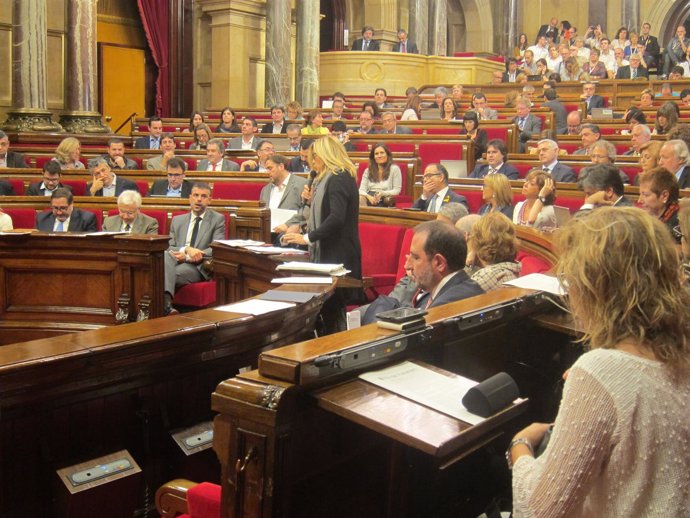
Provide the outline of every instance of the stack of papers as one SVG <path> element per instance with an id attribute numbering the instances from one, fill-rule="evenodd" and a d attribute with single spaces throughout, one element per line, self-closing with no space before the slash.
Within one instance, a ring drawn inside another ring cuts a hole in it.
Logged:
<path id="1" fill-rule="evenodd" d="M 292 277 L 286 277 L 274 278 L 271 282 L 275 284 L 333 284 L 333 280 L 332 277 L 323 277 L 301 276 L 296 276 Z"/>
<path id="2" fill-rule="evenodd" d="M 504 284 L 522 288 L 531 289 L 550 293 L 561 296 L 567 294 L 556 277 L 549 275 L 534 273 L 506 282 Z"/>
<path id="3" fill-rule="evenodd" d="M 303 250 L 292 248 L 284 248 L 267 245 L 265 246 L 244 246 L 245 249 L 256 253 L 265 254 L 282 254 L 299 255 L 303 255 L 309 253 L 305 250 Z"/>
<path id="4" fill-rule="evenodd" d="M 333 276 L 343 276 L 350 272 L 349 270 L 345 269 L 343 264 L 337 264 L 317 263 L 293 261 L 278 265 L 276 270 L 284 271 L 305 272 L 311 272 Z"/>
<path id="5" fill-rule="evenodd" d="M 266 244 L 261 241 L 249 240 L 235 239 L 230 240 L 218 240 L 217 242 L 221 244 L 233 247 L 237 247 L 258 246 Z"/>

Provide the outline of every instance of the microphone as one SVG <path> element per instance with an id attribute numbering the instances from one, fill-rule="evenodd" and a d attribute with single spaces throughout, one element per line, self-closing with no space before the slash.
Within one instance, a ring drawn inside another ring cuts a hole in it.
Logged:
<path id="1" fill-rule="evenodd" d="M 484 417 L 488 417 L 508 406 L 519 396 L 519 390 L 517 385 L 511 376 L 504 372 L 500 372 L 471 388 L 465 395 L 462 400 L 463 406 L 471 413 Z"/>
<path id="2" fill-rule="evenodd" d="M 309 174 L 309 180 L 307 186 L 310 190 L 317 175 L 317 171 L 313 170 L 311 170 Z"/>

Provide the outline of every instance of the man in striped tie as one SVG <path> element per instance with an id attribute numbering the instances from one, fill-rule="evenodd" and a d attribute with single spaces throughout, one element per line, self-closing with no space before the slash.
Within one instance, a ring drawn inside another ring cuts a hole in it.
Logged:
<path id="1" fill-rule="evenodd" d="M 364 26 L 362 30 L 362 38 L 357 39 L 353 42 L 352 49 L 354 51 L 379 51 L 380 47 L 379 42 L 372 39 L 373 38 L 374 28 L 370 26 Z"/>
<path id="2" fill-rule="evenodd" d="M 407 53 L 411 53 L 415 54 L 419 53 L 417 45 L 413 42 L 409 40 L 407 32 L 403 29 L 398 29 L 397 36 L 399 41 L 395 44 L 393 48 L 393 52 Z"/>

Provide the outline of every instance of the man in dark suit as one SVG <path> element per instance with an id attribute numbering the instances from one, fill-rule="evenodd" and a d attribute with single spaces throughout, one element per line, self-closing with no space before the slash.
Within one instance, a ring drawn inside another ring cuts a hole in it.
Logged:
<path id="1" fill-rule="evenodd" d="M 559 32 L 558 25 L 558 20 L 556 17 L 552 17 L 548 25 L 546 24 L 542 25 L 539 30 L 536 38 L 535 43 L 539 40 L 542 36 L 548 39 L 550 38 L 554 43 L 558 43 L 558 36 Z"/>
<path id="2" fill-rule="evenodd" d="M 379 42 L 372 39 L 374 31 L 373 27 L 369 26 L 364 26 L 362 30 L 362 37 L 355 40 L 351 48 L 352 51 L 379 51 L 380 47 Z"/>
<path id="3" fill-rule="evenodd" d="M 13 185 L 9 182 L 8 181 L 0 180 L 0 195 L 7 196 L 12 196 L 16 195 Z"/>
<path id="4" fill-rule="evenodd" d="M 632 54 L 629 59 L 630 65 L 619 67 L 616 73 L 615 79 L 627 79 L 648 78 L 649 77 L 647 69 L 641 66 L 640 67 L 641 59 L 639 54 Z"/>
<path id="5" fill-rule="evenodd" d="M 286 134 L 288 125 L 285 119 L 285 108 L 280 105 L 275 105 L 271 107 L 271 114 L 272 122 L 264 124 L 260 133 L 267 134 Z"/>
<path id="6" fill-rule="evenodd" d="M 448 183 L 449 176 L 446 168 L 439 164 L 433 163 L 426 166 L 423 176 L 423 189 L 421 197 L 414 202 L 413 208 L 432 213 L 437 213 L 442 205 L 452 202 L 456 202 L 461 203 L 468 207 L 467 201 L 465 197 L 456 193 L 449 188 Z"/>
<path id="7" fill-rule="evenodd" d="M 686 144 L 683 140 L 677 139 L 673 139 L 664 143 L 659 152 L 659 166 L 664 168 L 672 173 L 676 177 L 680 189 L 690 188 L 690 165 L 687 164 L 690 157 L 690 153 Z"/>
<path id="8" fill-rule="evenodd" d="M 588 82 L 583 84 L 583 93 L 580 98 L 586 105 L 586 111 L 587 115 L 591 115 L 591 108 L 601 108 L 605 107 L 604 99 L 600 96 L 595 94 L 596 87 L 594 83 Z"/>
<path id="9" fill-rule="evenodd" d="M 508 158 L 508 153 L 505 143 L 499 139 L 493 139 L 487 143 L 486 160 L 487 164 L 477 164 L 469 176 L 471 178 L 477 178 L 481 179 L 490 174 L 502 174 L 511 180 L 519 180 L 519 171 L 513 166 L 506 162 Z"/>
<path id="10" fill-rule="evenodd" d="M 165 296 L 165 307 L 166 313 L 170 313 L 172 298 L 176 289 L 187 284 L 198 282 L 208 279 L 210 275 L 203 263 L 212 256 L 211 243 L 225 238 L 225 220 L 224 216 L 209 208 L 211 201 L 211 189 L 209 184 L 198 182 L 193 185 L 189 200 L 191 209 L 189 213 L 173 217 L 170 230 L 170 242 L 168 253 L 164 254 Z"/>
<path id="11" fill-rule="evenodd" d="M 369 111 L 365 110 L 360 113 L 359 118 L 359 128 L 355 132 L 363 134 L 378 134 L 382 132 L 374 127 L 374 120 L 372 115 Z"/>
<path id="12" fill-rule="evenodd" d="M 305 205 L 301 195 L 307 183 L 307 178 L 291 174 L 287 169 L 288 159 L 282 155 L 273 154 L 267 161 L 267 170 L 270 181 L 261 191 L 259 200 L 263 202 L 271 209 L 281 209 L 294 210 L 299 212 L 286 221 L 275 225 L 272 218 L 272 232 L 277 235 L 288 231 L 297 232 L 302 219 L 300 212 Z M 279 243 L 279 239 L 274 241 Z"/>
<path id="13" fill-rule="evenodd" d="M 407 32 L 403 29 L 398 29 L 397 36 L 399 41 L 395 43 L 393 48 L 393 52 L 408 53 L 418 54 L 419 52 L 417 45 L 413 42 L 408 39 Z"/>
<path id="14" fill-rule="evenodd" d="M 510 57 L 507 61 L 507 69 L 502 75 L 502 83 L 512 82 L 516 82 L 516 78 L 518 73 L 518 65 L 517 61 L 514 57 Z"/>
<path id="15" fill-rule="evenodd" d="M 232 138 L 228 141 L 227 149 L 239 150 L 244 149 L 251 149 L 256 150 L 263 139 L 256 136 L 258 125 L 257 121 L 252 117 L 246 117 L 242 120 L 241 129 L 241 136 Z"/>
<path id="16" fill-rule="evenodd" d="M 533 139 L 534 134 L 538 136 L 542 128 L 542 123 L 541 119 L 531 114 L 531 104 L 529 99 L 523 97 L 518 99 L 516 103 L 516 109 L 517 115 L 512 121 L 517 124 L 520 131 L 519 138 L 519 150 L 522 154 L 525 150 L 527 140 Z"/>
<path id="17" fill-rule="evenodd" d="M 163 123 L 160 117 L 154 116 L 149 119 L 148 128 L 150 136 L 138 138 L 135 142 L 134 149 L 149 149 L 156 150 L 160 149 L 161 137 L 163 130 Z"/>
<path id="18" fill-rule="evenodd" d="M 404 126 L 398 126 L 395 114 L 392 112 L 384 112 L 381 118 L 383 129 L 382 134 L 412 134 L 411 128 Z"/>
<path id="19" fill-rule="evenodd" d="M 309 149 L 313 143 L 313 139 L 305 139 L 307 138 L 301 140 L 300 145 L 299 155 L 290 160 L 287 166 L 287 170 L 291 172 L 297 172 L 299 173 L 310 172 L 311 168 L 308 162 Z"/>
<path id="20" fill-rule="evenodd" d="M 542 170 L 551 174 L 553 178 L 556 182 L 577 182 L 577 176 L 572 168 L 557 161 L 559 149 L 558 145 L 555 141 L 548 139 L 543 139 L 538 142 L 538 155 Z"/>
<path id="21" fill-rule="evenodd" d="M 657 65 L 660 52 L 660 48 L 657 37 L 651 36 L 649 33 L 651 29 L 651 26 L 649 22 L 643 22 L 642 28 L 638 43 L 644 46 L 644 57 L 647 67 L 653 67 Z"/>
<path id="22" fill-rule="evenodd" d="M 57 161 L 52 160 L 45 163 L 42 169 L 43 181 L 31 183 L 24 193 L 27 196 L 50 196 L 57 188 L 72 190 L 69 188 L 61 184 L 61 167 Z"/>
<path id="23" fill-rule="evenodd" d="M 542 108 L 546 107 L 551 110 L 554 114 L 555 119 L 556 133 L 561 135 L 567 133 L 567 111 L 564 105 L 557 99 L 557 93 L 555 88 L 549 88 L 544 90 L 544 96 L 545 102 L 542 103 Z"/>
<path id="24" fill-rule="evenodd" d="M 93 180 L 87 184 L 87 192 L 92 196 L 119 196 L 124 190 L 133 190 L 138 192 L 138 187 L 133 181 L 123 178 L 118 178 L 112 170 L 106 160 L 102 158 L 97 158 L 94 162 L 90 163 Z"/>
<path id="25" fill-rule="evenodd" d="M 13 168 L 26 168 L 27 166 L 23 155 L 20 153 L 9 151 L 10 144 L 8 136 L 5 132 L 0 130 L 0 167 Z"/>
<path id="26" fill-rule="evenodd" d="M 79 209 L 74 207 L 72 192 L 66 189 L 56 189 L 51 196 L 51 211 L 39 213 L 36 217 L 36 228 L 41 231 L 50 232 L 63 232 L 68 231 L 93 232 L 97 231 L 97 224 L 96 217 L 93 213 Z"/>
<path id="27" fill-rule="evenodd" d="M 185 179 L 187 166 L 185 161 L 178 157 L 172 157 L 167 164 L 167 180 L 156 180 L 153 184 L 152 188 L 148 191 L 148 196 L 160 196 L 188 198 L 191 193 L 192 183 Z"/>
<path id="28" fill-rule="evenodd" d="M 467 253 L 467 245 L 461 232 L 450 224 L 439 221 L 427 221 L 415 227 L 405 268 L 410 270 L 418 288 L 423 291 L 413 299 L 414 307 L 422 309 L 435 307 L 483 293 L 478 284 L 470 279 L 464 270 Z"/>

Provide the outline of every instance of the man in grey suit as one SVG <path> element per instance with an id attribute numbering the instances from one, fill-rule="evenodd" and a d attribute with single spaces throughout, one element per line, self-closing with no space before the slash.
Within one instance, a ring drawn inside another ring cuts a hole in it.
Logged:
<path id="1" fill-rule="evenodd" d="M 212 253 L 210 246 L 213 241 L 224 239 L 225 235 L 225 218 L 220 214 L 209 208 L 211 200 L 211 188 L 207 183 L 198 182 L 193 185 L 190 200 L 191 212 L 173 217 L 170 232 L 170 241 L 168 253 L 164 254 L 165 262 L 165 311 L 169 314 L 172 304 L 172 298 L 177 288 L 188 284 L 202 281 L 210 278 L 209 274 L 204 266 L 204 262 L 211 257 Z"/>
<path id="2" fill-rule="evenodd" d="M 166 170 L 168 161 L 175 157 L 176 144 L 174 135 L 171 133 L 163 133 L 160 138 L 160 146 L 159 148 L 162 152 L 162 154 L 147 160 L 146 166 L 147 170 L 155 170 L 162 171 Z"/>
<path id="3" fill-rule="evenodd" d="M 158 234 L 158 224 L 157 220 L 140 212 L 142 201 L 141 195 L 137 191 L 126 190 L 118 198 L 117 203 L 119 214 L 107 217 L 103 222 L 102 229 L 108 232 L 125 232 L 135 234 Z"/>
<path id="4" fill-rule="evenodd" d="M 519 150 L 521 153 L 525 152 L 526 142 L 534 137 L 534 135 L 538 136 L 541 131 L 542 127 L 541 119 L 531 114 L 531 102 L 526 97 L 520 97 L 516 103 L 516 109 L 517 115 L 512 121 L 517 124 L 520 131 L 519 138 Z"/>
<path id="5" fill-rule="evenodd" d="M 381 118 L 383 129 L 382 133 L 387 134 L 412 134 L 411 128 L 404 126 L 398 126 L 395 114 L 392 112 L 384 112 Z"/>
<path id="6" fill-rule="evenodd" d="M 276 234 L 287 232 L 297 232 L 299 226 L 302 221 L 301 212 L 304 206 L 304 202 L 301 195 L 308 182 L 306 178 L 291 174 L 287 169 L 288 159 L 282 155 L 273 154 L 267 161 L 267 170 L 270 181 L 261 191 L 259 200 L 263 202 L 271 209 L 277 208 L 297 211 L 297 213 L 285 222 L 275 226 L 271 231 Z"/>
<path id="7" fill-rule="evenodd" d="M 601 129 L 595 124 L 588 123 L 581 125 L 580 135 L 582 146 L 573 152 L 574 155 L 588 155 L 593 144 L 600 140 L 601 136 Z"/>
<path id="8" fill-rule="evenodd" d="M 487 106 L 487 100 L 485 94 L 482 92 L 475 92 L 472 97 L 472 106 L 478 113 L 480 117 L 480 120 L 494 120 L 498 119 L 498 113 L 496 110 L 492 109 Z"/>
<path id="9" fill-rule="evenodd" d="M 263 139 L 255 136 L 258 130 L 257 120 L 252 117 L 245 117 L 242 122 L 241 127 L 241 136 L 230 139 L 228 143 L 227 149 L 240 150 L 256 150 Z"/>
<path id="10" fill-rule="evenodd" d="M 73 196 L 71 191 L 67 189 L 57 189 L 52 193 L 50 202 L 51 208 L 51 212 L 42 212 L 36 215 L 36 229 L 45 232 L 64 232 L 68 231 L 97 232 L 97 222 L 96 217 L 93 213 L 73 207 Z"/>
<path id="11" fill-rule="evenodd" d="M 130 159 L 125 156 L 125 148 L 124 141 L 121 139 L 116 137 L 110 139 L 108 142 L 108 153 L 101 158 L 106 160 L 111 169 L 116 169 L 135 170 L 139 168 L 136 162 Z"/>
<path id="12" fill-rule="evenodd" d="M 207 158 L 200 161 L 197 166 L 197 171 L 239 171 L 239 167 L 237 163 L 231 160 L 223 158 L 224 149 L 222 140 L 218 138 L 210 139 L 207 145 L 206 152 Z"/>
<path id="13" fill-rule="evenodd" d="M 573 169 L 566 165 L 562 164 L 557 161 L 559 149 L 557 142 L 549 139 L 543 139 L 538 142 L 538 154 L 542 170 L 551 174 L 554 180 L 558 182 L 577 182 L 577 177 Z"/>

